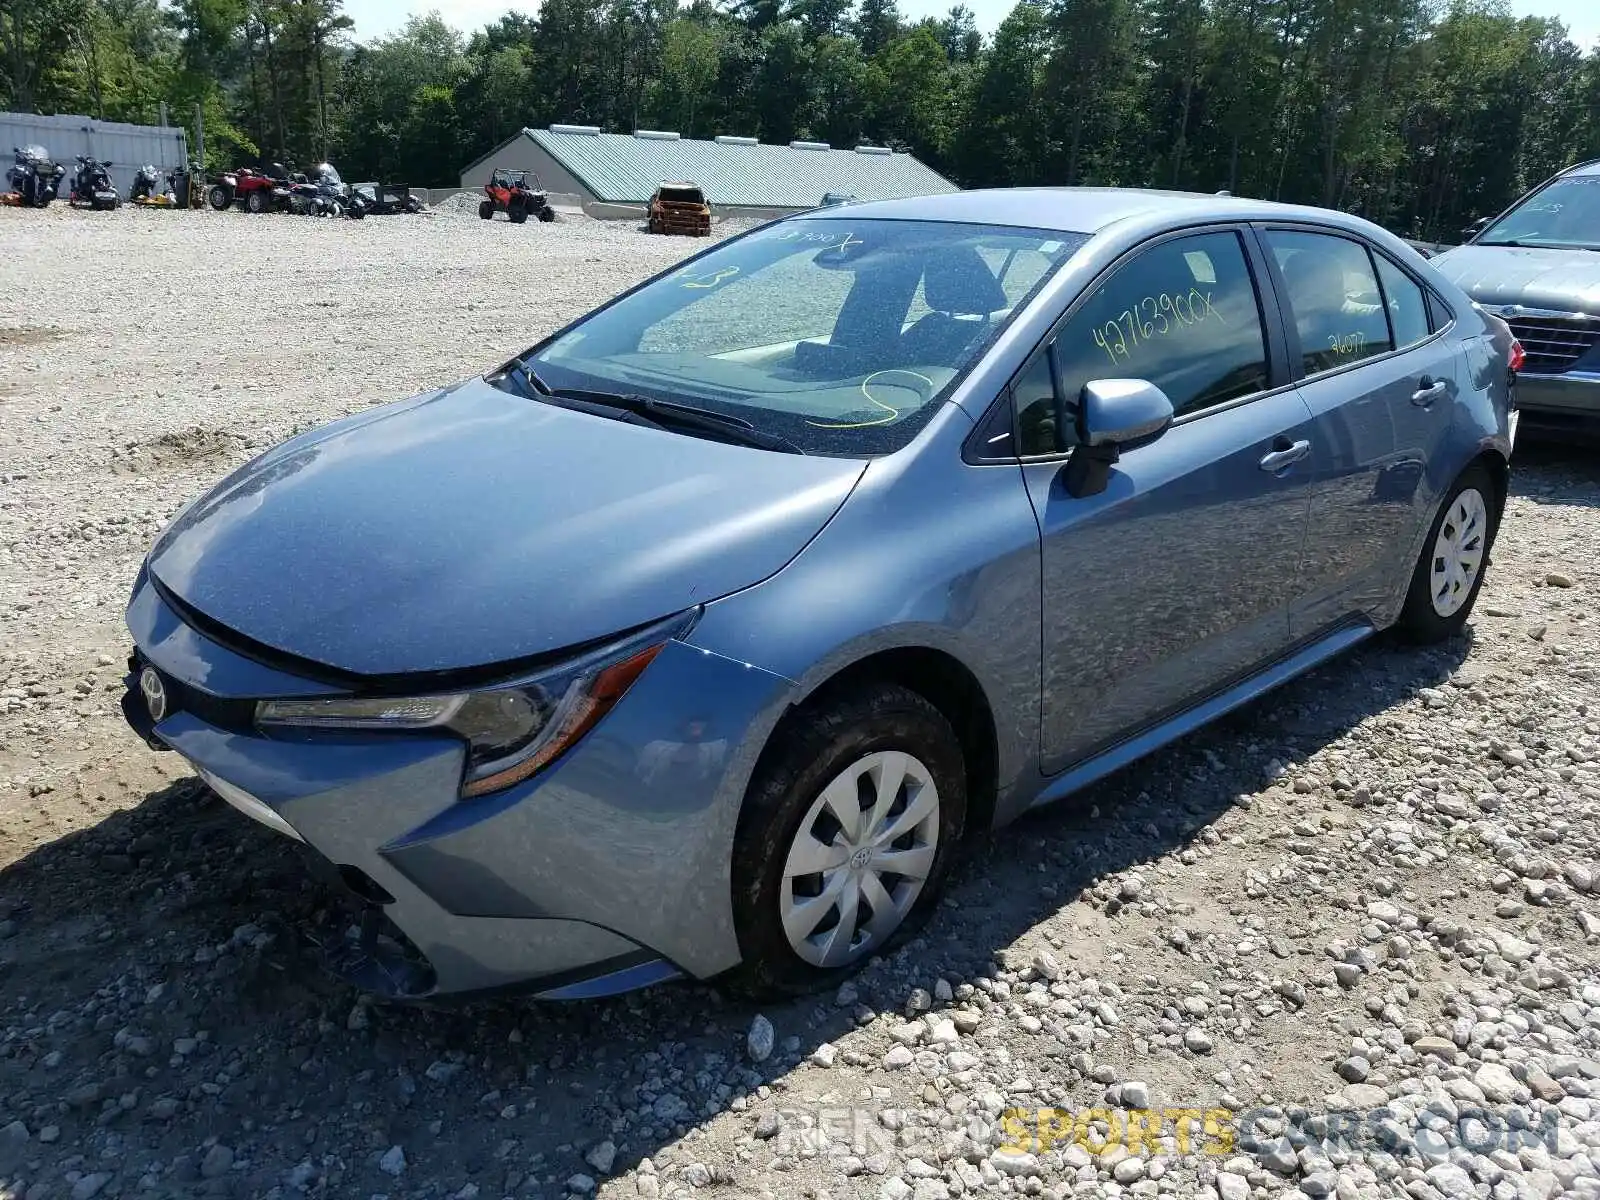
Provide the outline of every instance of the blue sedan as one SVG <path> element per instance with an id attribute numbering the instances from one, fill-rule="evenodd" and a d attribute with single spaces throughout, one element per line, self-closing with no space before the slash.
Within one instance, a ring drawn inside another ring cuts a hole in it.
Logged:
<path id="1" fill-rule="evenodd" d="M 1469 619 L 1504 506 L 1515 425 L 1513 336 L 1399 239 L 1350 215 L 1221 197 L 1089 189 L 980 192 L 818 209 L 723 242 L 604 305 L 482 377 L 358 414 L 292 439 L 233 473 L 179 514 L 149 552 L 126 612 L 134 646 L 123 711 L 153 747 L 178 753 L 229 803 L 304 847 L 361 910 L 361 937 L 340 944 L 336 965 L 364 987 L 403 1000 L 517 987 L 551 999 L 603 995 L 681 975 L 783 994 L 826 986 L 901 940 L 930 909 L 964 837 L 1056 800 L 1391 626 L 1422 642 L 1449 638 Z"/>

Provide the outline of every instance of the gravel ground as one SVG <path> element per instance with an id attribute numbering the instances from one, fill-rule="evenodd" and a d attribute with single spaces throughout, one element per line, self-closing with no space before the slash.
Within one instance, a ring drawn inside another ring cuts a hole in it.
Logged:
<path id="1" fill-rule="evenodd" d="M 507 1003 L 444 1011 L 372 1007 L 320 976 L 299 947 L 323 900 L 286 844 L 237 817 L 171 761 L 139 747 L 116 715 L 122 604 L 142 553 L 169 513 L 230 466 L 296 429 L 479 370 L 695 244 L 581 220 L 519 227 L 446 216 L 331 222 L 194 213 L 75 214 L 0 210 L 0 1072 L 0 1196 L 509 1197 L 714 1195 L 929 1200 L 961 1195 L 1418 1197 L 1600 1195 L 1600 611 L 1600 457 L 1549 450 L 1519 454 L 1510 510 L 1470 639 L 1423 653 L 1375 642 L 1218 726 L 979 846 L 924 935 L 835 995 L 757 1012 L 690 985 L 571 1008 Z"/>

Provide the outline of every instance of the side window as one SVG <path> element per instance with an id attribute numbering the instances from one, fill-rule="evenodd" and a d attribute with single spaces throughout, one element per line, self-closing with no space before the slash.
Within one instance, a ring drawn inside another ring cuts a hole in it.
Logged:
<path id="1" fill-rule="evenodd" d="M 1446 303 L 1435 293 L 1429 289 L 1427 299 L 1431 323 L 1431 329 L 1436 332 L 1446 327 L 1454 319 L 1453 314 Z"/>
<path id="2" fill-rule="evenodd" d="M 1092 293 L 1058 335 L 1054 346 L 1059 380 L 1071 414 L 1085 384 L 1100 378 L 1141 378 L 1163 389 L 1179 416 L 1266 388 L 1268 368 L 1261 314 L 1253 281 L 1239 236 L 1228 231 L 1173 239 L 1144 250 Z"/>
<path id="3" fill-rule="evenodd" d="M 1055 400 L 1056 395 L 1052 370 L 1051 348 L 1046 348 L 1023 373 L 1013 386 L 1012 398 L 1017 417 L 1020 455 L 1024 457 L 1057 453 L 1075 443 L 1075 431 L 1069 428 L 1058 432 L 1063 436 L 1058 440 Z"/>
<path id="4" fill-rule="evenodd" d="M 1371 261 L 1365 248 L 1355 241 L 1331 235 L 1271 230 L 1264 234 L 1284 278 L 1290 315 L 1298 331 L 1305 372 L 1309 376 L 1393 350 L 1381 295 Z"/>
<path id="5" fill-rule="evenodd" d="M 1381 255 L 1375 255 L 1375 259 L 1396 347 L 1403 348 L 1426 339 L 1430 332 L 1427 300 L 1421 287 L 1395 265 Z"/>

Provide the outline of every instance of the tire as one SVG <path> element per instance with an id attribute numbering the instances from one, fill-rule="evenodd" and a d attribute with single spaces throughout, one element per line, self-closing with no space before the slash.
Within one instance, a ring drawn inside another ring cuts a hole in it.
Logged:
<path id="1" fill-rule="evenodd" d="M 267 194 L 261 190 L 256 190 L 246 193 L 245 206 L 248 212 L 259 215 L 265 213 L 268 207 L 268 201 Z"/>
<path id="2" fill-rule="evenodd" d="M 479 215 L 482 220 L 492 220 L 495 212 L 495 206 L 493 201 L 485 200 L 479 204 Z"/>
<path id="3" fill-rule="evenodd" d="M 1437 644 L 1457 635 L 1467 623 L 1481 588 L 1501 517 L 1499 494 L 1487 468 L 1475 462 L 1453 484 L 1432 524 L 1412 576 L 1406 600 L 1395 629 L 1405 638 L 1415 644 Z"/>
<path id="4" fill-rule="evenodd" d="M 930 913 L 964 832 L 967 805 L 965 765 L 955 733 L 941 712 L 920 694 L 894 684 L 876 683 L 814 701 L 792 716 L 764 757 L 746 798 L 732 852 L 733 908 L 742 962 L 726 979 L 733 989 L 765 997 L 801 994 L 831 987 L 876 955 L 886 952 L 912 933 Z M 873 835 L 874 808 L 856 810 L 859 834 L 854 840 L 830 803 L 829 791 L 848 808 L 866 795 L 875 804 L 889 803 Z M 924 872 L 921 878 L 871 868 L 874 850 L 880 863 L 887 852 L 906 854 L 905 863 Z M 894 902 L 893 914 L 872 930 L 880 914 L 871 908 L 871 892 Z M 807 875 L 795 871 L 809 864 L 794 858 L 809 846 L 820 869 Z M 847 909 L 855 916 L 853 936 L 841 942 L 840 933 Z M 908 820 L 907 830 L 887 844 L 880 838 Z M 793 941 L 785 931 L 785 909 L 798 933 Z M 878 790 L 886 779 L 902 781 L 889 793 Z M 823 908 L 823 896 L 832 890 L 839 898 Z"/>
<path id="5" fill-rule="evenodd" d="M 549 223 L 554 221 L 556 216 L 552 208 L 547 206 L 539 210 L 538 218 L 541 223 Z"/>
<path id="6" fill-rule="evenodd" d="M 527 222 L 528 212 L 526 206 L 513 200 L 508 207 L 508 216 L 511 223 L 520 224 Z"/>
<path id="7" fill-rule="evenodd" d="M 219 211 L 225 210 L 232 206 L 234 199 L 232 191 L 223 185 L 218 184 L 211 187 L 207 193 L 207 201 L 214 210 Z"/>

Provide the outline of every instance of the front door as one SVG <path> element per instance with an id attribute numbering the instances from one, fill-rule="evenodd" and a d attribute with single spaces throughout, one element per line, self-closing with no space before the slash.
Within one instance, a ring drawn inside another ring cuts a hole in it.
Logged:
<path id="1" fill-rule="evenodd" d="M 1258 288 L 1239 233 L 1231 229 L 1171 237 L 1143 249 L 1113 272 L 1056 333 L 1014 387 L 1024 475 L 1041 529 L 1043 600 L 1042 760 L 1046 773 L 1056 773 L 1213 693 L 1287 651 L 1308 517 L 1305 463 L 1311 452 L 1312 415 L 1292 386 L 1273 389 Z M 1102 494 L 1076 499 L 1062 487 L 1060 447 L 1074 438 L 1053 420 L 1055 394 L 1074 399 L 1093 378 L 1144 378 L 1163 388 L 1177 411 L 1176 424 L 1157 441 L 1125 453 Z"/>

